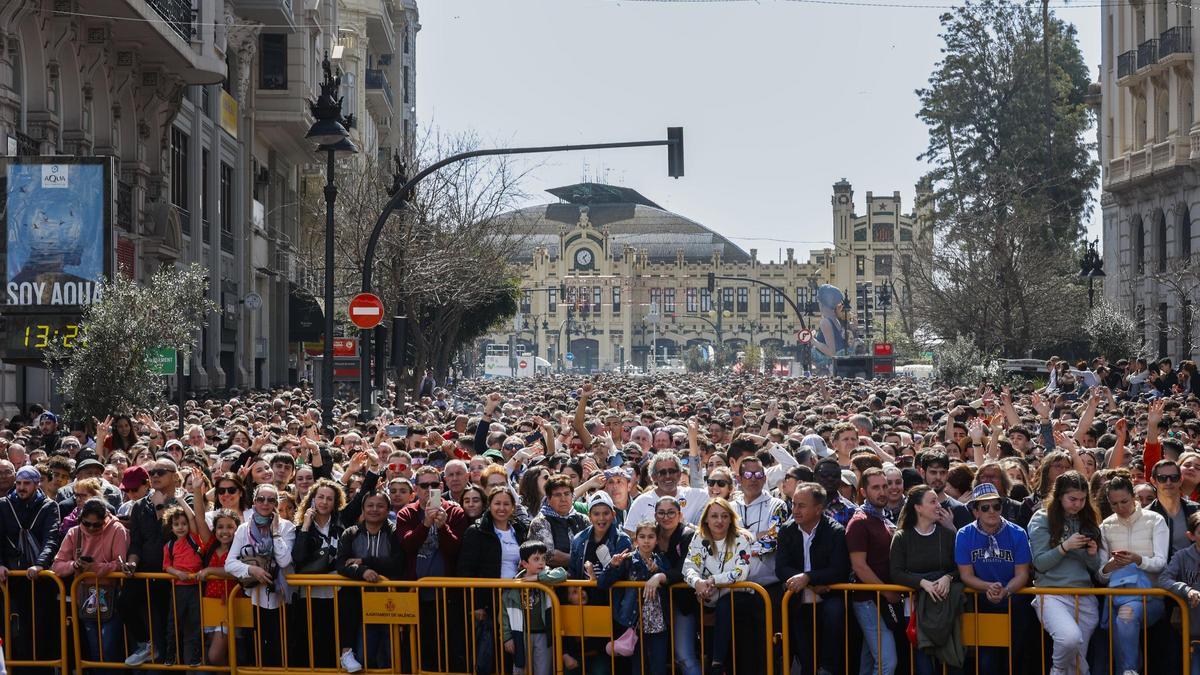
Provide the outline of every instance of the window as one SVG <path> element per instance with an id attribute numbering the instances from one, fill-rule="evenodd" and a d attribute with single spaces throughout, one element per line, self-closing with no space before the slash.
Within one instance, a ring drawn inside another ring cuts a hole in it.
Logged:
<path id="1" fill-rule="evenodd" d="M 721 288 L 721 305 L 720 310 L 723 312 L 728 311 L 732 311 L 733 307 L 733 296 L 734 292 L 733 288 Z"/>
<path id="2" fill-rule="evenodd" d="M 900 229 L 900 233 L 899 240 L 902 242 L 911 242 L 913 239 L 912 228 L 902 226 Z"/>
<path id="3" fill-rule="evenodd" d="M 807 313 L 808 294 L 809 290 L 807 287 L 796 287 L 795 292 L 795 299 L 797 306 Z"/>
<path id="4" fill-rule="evenodd" d="M 783 293 L 778 291 L 774 291 L 774 310 L 776 314 L 781 314 L 785 312 L 785 299 Z"/>
<path id="5" fill-rule="evenodd" d="M 859 254 L 856 258 L 856 276 L 865 276 L 865 256 Z"/>
<path id="6" fill-rule="evenodd" d="M 737 288 L 737 306 L 736 311 L 743 314 L 748 312 L 749 296 L 748 288 L 742 287 Z"/>
<path id="7" fill-rule="evenodd" d="M 1192 252 L 1192 225 L 1190 216 L 1190 212 L 1187 206 L 1183 205 L 1180 212 L 1178 229 L 1180 245 L 1179 246 L 1179 253 L 1183 265 L 1189 265 Z"/>
<path id="8" fill-rule="evenodd" d="M 873 240 L 877 242 L 894 242 L 894 224 L 886 222 L 873 223 Z"/>
<path id="9" fill-rule="evenodd" d="M 592 300 L 593 310 L 597 312 L 601 311 L 602 303 L 602 296 L 603 292 L 601 286 L 595 286 L 592 290 Z"/>
<path id="10" fill-rule="evenodd" d="M 576 296 L 576 288 L 573 286 L 567 286 L 565 296 L 566 303 L 571 307 L 577 307 Z"/>
<path id="11" fill-rule="evenodd" d="M 664 313 L 674 313 L 676 310 L 676 288 L 672 287 L 664 289 Z"/>
<path id="12" fill-rule="evenodd" d="M 219 169 L 219 212 L 221 232 L 221 239 L 220 243 L 222 250 L 232 253 L 234 249 L 234 225 L 233 168 L 225 163 L 221 163 Z"/>
<path id="13" fill-rule="evenodd" d="M 403 53 L 408 54 L 411 50 L 411 28 L 406 27 L 404 32 L 403 49 Z"/>
<path id="14" fill-rule="evenodd" d="M 699 289 L 700 297 L 700 312 L 708 312 L 712 310 L 712 294 L 707 287 Z"/>
<path id="15" fill-rule="evenodd" d="M 699 311 L 698 306 L 698 289 L 694 287 L 688 287 L 685 292 L 685 304 L 686 312 L 691 313 L 695 313 Z"/>
<path id="16" fill-rule="evenodd" d="M 410 69 L 408 65 L 404 65 L 402 70 L 403 84 L 403 100 L 405 104 L 410 103 Z"/>
<path id="17" fill-rule="evenodd" d="M 522 294 L 520 305 L 520 312 L 524 314 L 529 314 L 532 310 L 532 290 L 524 290 Z"/>
<path id="18" fill-rule="evenodd" d="M 650 306 L 647 311 L 651 314 L 658 312 L 658 313 L 662 313 L 662 289 L 658 288 L 650 288 Z"/>
<path id="19" fill-rule="evenodd" d="M 188 176 L 189 156 L 189 137 L 179 129 L 171 128 L 171 203 L 178 209 L 182 228 L 184 234 L 191 234 L 191 226 L 189 210 L 189 192 L 188 188 L 190 181 Z"/>
<path id="20" fill-rule="evenodd" d="M 1168 304 L 1164 302 L 1159 304 L 1158 311 L 1158 322 L 1157 331 L 1158 353 L 1159 357 L 1163 357 L 1168 356 Z"/>
<path id="21" fill-rule="evenodd" d="M 284 90 L 288 89 L 287 74 L 287 35 L 282 33 L 263 33 L 260 37 L 261 46 L 259 51 L 260 71 L 260 81 L 259 88 L 266 90 Z"/>
<path id="22" fill-rule="evenodd" d="M 1157 272 L 1165 272 L 1167 268 L 1167 230 L 1165 216 L 1161 210 L 1157 212 L 1157 218 L 1155 235 L 1156 243 Z"/>
<path id="23" fill-rule="evenodd" d="M 865 242 L 867 239 L 867 231 L 865 227 L 856 228 L 854 232 L 854 241 L 859 242 Z"/>
<path id="24" fill-rule="evenodd" d="M 558 296 L 558 289 L 552 288 L 547 292 L 548 296 L 548 311 L 552 313 L 557 312 Z"/>
<path id="25" fill-rule="evenodd" d="M 208 243 L 211 238 L 211 221 L 209 209 L 209 200 L 211 179 L 210 178 L 209 163 L 210 151 L 206 148 L 202 149 L 201 168 L 201 180 L 199 186 L 199 200 L 201 208 L 201 219 L 203 238 L 204 243 Z"/>
<path id="26" fill-rule="evenodd" d="M 1135 216 L 1132 223 L 1132 231 L 1131 233 L 1135 273 L 1139 274 L 1143 274 L 1145 270 L 1145 234 L 1140 217 Z"/>
<path id="27" fill-rule="evenodd" d="M 878 276 L 891 276 L 893 272 L 892 269 L 892 255 L 875 255 L 875 274 Z"/>
<path id="28" fill-rule="evenodd" d="M 620 286 L 613 286 L 612 291 L 612 311 L 613 315 L 619 315 L 621 311 L 621 290 Z"/>
<path id="29" fill-rule="evenodd" d="M 764 314 L 769 313 L 771 309 L 771 290 L 765 287 L 759 287 L 759 313 Z"/>

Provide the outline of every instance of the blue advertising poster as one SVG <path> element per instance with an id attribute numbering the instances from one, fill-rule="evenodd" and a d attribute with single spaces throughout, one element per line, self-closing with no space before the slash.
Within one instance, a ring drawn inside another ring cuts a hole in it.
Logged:
<path id="1" fill-rule="evenodd" d="M 58 163 L 50 160 L 33 163 L 12 163 L 7 165 L 7 205 L 6 303 L 9 308 L 63 308 L 86 305 L 98 299 L 106 272 L 109 208 L 108 167 L 102 163 L 70 162 Z"/>

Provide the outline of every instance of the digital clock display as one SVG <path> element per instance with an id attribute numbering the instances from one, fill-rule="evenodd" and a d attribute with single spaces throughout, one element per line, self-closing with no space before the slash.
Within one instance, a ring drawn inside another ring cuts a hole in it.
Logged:
<path id="1" fill-rule="evenodd" d="M 41 359 L 46 349 L 55 344 L 68 348 L 74 347 L 80 336 L 79 316 L 45 315 L 29 315 L 27 316 L 9 316 L 5 318 L 5 351 L 4 358 L 9 360 L 26 358 Z"/>

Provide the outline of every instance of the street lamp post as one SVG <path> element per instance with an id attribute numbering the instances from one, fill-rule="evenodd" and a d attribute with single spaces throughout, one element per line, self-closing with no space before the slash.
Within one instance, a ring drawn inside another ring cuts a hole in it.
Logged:
<path id="1" fill-rule="evenodd" d="M 1099 239 L 1098 238 L 1094 241 L 1089 243 L 1081 262 L 1081 269 L 1079 275 L 1082 278 L 1086 278 L 1088 282 L 1088 291 L 1089 309 L 1094 308 L 1094 280 L 1097 278 L 1104 278 L 1106 275 L 1103 269 L 1103 264 L 1102 259 L 1097 250 Z"/>
<path id="2" fill-rule="evenodd" d="M 324 272 L 324 337 L 321 402 L 323 427 L 327 430 L 332 429 L 334 392 L 333 381 L 334 283 L 334 207 L 338 192 L 334 180 L 336 155 L 357 153 L 357 148 L 349 138 L 347 128 L 353 126 L 353 115 L 342 117 L 342 99 L 339 95 L 341 76 L 333 74 L 327 51 L 322 64 L 324 75 L 319 95 L 314 101 L 310 101 L 310 108 L 315 121 L 305 137 L 318 144 L 318 151 L 326 152 L 326 168 L 327 180 L 324 190 L 326 209 Z"/>

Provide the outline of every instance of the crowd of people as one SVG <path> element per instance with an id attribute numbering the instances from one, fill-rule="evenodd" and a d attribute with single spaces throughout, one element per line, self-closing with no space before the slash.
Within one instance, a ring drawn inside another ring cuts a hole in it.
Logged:
<path id="1" fill-rule="evenodd" d="M 1102 673 L 1180 673 L 1182 644 L 1200 633 L 1200 417 L 1196 365 L 1096 360 L 1072 364 L 1051 360 L 1041 381 L 945 386 L 905 379 L 871 381 L 736 374 L 552 376 L 517 380 L 467 381 L 385 409 L 369 422 L 342 402 L 332 428 L 322 428 L 319 407 L 305 388 L 188 402 L 182 413 L 171 408 L 69 423 L 38 407 L 7 421 L 0 439 L 0 572 L 10 606 L 5 638 L 11 659 L 45 659 L 59 653 L 56 574 L 66 585 L 87 574 L 68 604 L 83 632 L 82 655 L 98 661 L 203 666 L 226 664 L 231 628 L 201 620 L 204 600 L 226 598 L 236 583 L 254 606 L 254 630 L 237 634 L 236 658 L 269 666 L 410 669 L 405 650 L 394 649 L 387 626 L 363 623 L 364 594 L 380 582 L 442 577 L 538 580 L 537 590 L 420 591 L 419 666 L 455 671 L 551 673 L 553 606 L 610 605 L 613 638 L 570 638 L 559 646 L 568 672 L 754 673 L 777 656 L 764 632 L 768 604 L 778 619 L 788 590 L 793 664 L 802 673 Z M 1011 648 L 970 648 L 958 628 L 963 611 L 1011 614 Z M 1191 607 L 1191 637 L 1178 634 L 1178 604 L 1154 595 L 1096 595 L 1099 587 L 1168 590 Z M 339 591 L 292 575 L 333 575 L 360 583 Z M 1073 591 L 1018 595 L 1026 586 Z M 886 584 L 912 589 L 908 594 L 871 588 Z"/>

